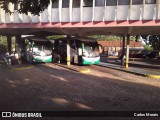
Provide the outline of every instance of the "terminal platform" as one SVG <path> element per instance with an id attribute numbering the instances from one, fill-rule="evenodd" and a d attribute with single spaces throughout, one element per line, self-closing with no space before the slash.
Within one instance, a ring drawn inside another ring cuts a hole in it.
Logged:
<path id="1" fill-rule="evenodd" d="M 129 66 L 129 67 L 127 70 L 125 67 L 121 67 L 121 65 L 114 64 L 102 62 L 100 62 L 100 64 L 98 66 L 110 68 L 126 72 L 138 75 L 152 78 L 156 78 L 160 79 L 160 69 L 151 69 L 149 68 L 145 69 L 147 68 L 133 67 Z M 68 66 L 64 64 L 56 64 L 58 65 L 66 68 L 77 72 L 86 73 L 90 72 L 90 68 L 86 66 L 82 66 L 72 65 Z"/>
<path id="2" fill-rule="evenodd" d="M 104 62 L 99 62 L 101 63 L 96 66 L 98 66 L 105 67 L 118 70 L 134 74 L 147 77 L 160 79 L 160 69 L 154 69 L 142 67 L 136 67 L 136 64 L 135 67 L 129 65 L 129 68 L 125 69 L 127 68 L 120 66 L 122 65 L 115 64 Z M 76 72 L 85 73 L 89 73 L 90 71 L 90 67 L 88 66 L 83 66 L 73 65 L 67 66 L 66 64 L 62 64 L 54 63 L 54 64 L 65 68 Z M 22 64 L 18 65 L 10 66 L 11 70 L 20 70 L 32 68 L 34 65 L 25 64 Z"/>
<path id="3" fill-rule="evenodd" d="M 149 77 L 154 78 L 160 78 L 160 70 L 156 70 L 155 68 L 155 70 L 151 69 L 147 69 L 136 67 L 130 67 L 130 65 L 128 69 L 124 68 L 126 67 L 121 67 L 121 65 L 114 64 L 108 63 L 100 62 L 99 66 L 107 67 L 110 68 L 123 71 L 125 72 L 132 73 L 138 75 Z"/>

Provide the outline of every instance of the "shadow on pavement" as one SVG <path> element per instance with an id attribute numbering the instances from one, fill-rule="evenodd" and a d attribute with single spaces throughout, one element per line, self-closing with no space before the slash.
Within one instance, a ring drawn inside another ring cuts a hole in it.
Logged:
<path id="1" fill-rule="evenodd" d="M 160 88 L 158 87 L 130 82 L 119 79 L 114 79 L 110 77 L 87 75 L 66 70 L 56 67 L 53 68 L 44 66 L 45 65 L 40 65 L 28 70 L 18 71 L 8 71 L 4 72 L 0 71 L 0 76 L 2 76 L 0 79 L 1 84 L 0 85 L 0 96 L 3 96 L 3 99 L 0 99 L 0 110 L 10 111 L 11 110 L 17 110 L 22 111 L 26 110 L 52 111 L 111 111 L 135 111 L 140 110 L 138 111 L 151 110 L 149 111 L 156 110 L 160 110 L 159 105 L 160 107 Z"/>

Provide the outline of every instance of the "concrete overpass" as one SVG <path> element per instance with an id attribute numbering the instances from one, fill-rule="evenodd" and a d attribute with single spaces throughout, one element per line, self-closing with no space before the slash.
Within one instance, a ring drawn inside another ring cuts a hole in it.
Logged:
<path id="1" fill-rule="evenodd" d="M 159 34 L 160 27 L 160 0 L 92 0 L 89 2 L 86 0 L 57 0 L 59 1 L 49 5 L 47 9 L 46 8 L 44 12 L 40 13 L 40 16 L 28 13 L 28 15 L 22 14 L 18 14 L 16 5 L 9 3 L 9 7 L 13 12 L 13 14 L 6 13 L 1 7 L 0 10 L 0 34 L 8 34 L 12 35 L 27 34 L 35 34 L 39 32 L 46 34 L 44 35 L 51 34 L 65 34 L 80 35 L 105 34 L 121 35 L 128 34 L 134 35 L 149 34 Z"/>
<path id="2" fill-rule="evenodd" d="M 8 36 L 8 47 L 11 43 L 11 39 L 9 36 L 16 35 L 17 37 L 17 43 L 19 43 L 20 39 L 19 35 L 28 34 L 43 35 L 43 36 L 59 34 L 64 35 L 76 35 L 83 36 L 99 34 L 108 35 L 116 35 L 123 36 L 123 45 L 124 47 L 125 35 L 127 38 L 126 67 L 128 67 L 129 47 L 129 43 L 130 35 L 146 35 L 150 34 L 159 35 L 160 33 L 160 0 L 59 0 L 54 3 L 49 5 L 39 16 L 28 13 L 28 15 L 24 14 L 18 14 L 17 9 L 17 5 L 13 5 L 9 2 L 9 7 L 13 14 L 6 13 L 5 11 L 0 8 L 0 34 Z"/>

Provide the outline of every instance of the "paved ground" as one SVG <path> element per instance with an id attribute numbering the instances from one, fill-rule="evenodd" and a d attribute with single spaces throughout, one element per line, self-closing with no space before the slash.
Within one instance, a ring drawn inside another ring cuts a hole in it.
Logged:
<path id="1" fill-rule="evenodd" d="M 112 68 L 119 70 L 120 70 L 133 73 L 146 76 L 157 78 L 160 78 L 160 61 L 157 59 L 153 60 L 155 59 L 142 59 L 132 58 L 129 62 L 129 68 L 127 69 L 121 67 L 121 62 L 118 58 L 112 57 L 101 57 L 101 61 L 100 65 L 103 66 L 109 67 Z"/>
<path id="2" fill-rule="evenodd" d="M 19 110 L 21 111 L 28 110 L 35 111 L 33 110 L 48 111 L 77 111 L 81 110 L 102 111 L 155 111 L 160 111 L 160 81 L 156 79 L 152 79 L 139 76 L 107 68 L 103 68 L 98 66 L 90 66 L 91 72 L 87 74 L 78 73 L 73 71 L 68 70 L 59 66 L 51 64 L 37 64 L 33 66 L 34 67 L 29 69 L 15 70 L 9 70 L 2 60 L 0 60 L 0 97 L 1 95 L 0 104 L 0 110 L 3 111 Z"/>
<path id="3" fill-rule="evenodd" d="M 134 67 L 147 69 L 151 70 L 160 71 L 160 60 L 158 59 L 149 59 L 135 58 L 130 58 L 129 65 L 129 66 Z M 115 57 L 101 57 L 101 62 L 109 63 L 114 64 L 121 65 L 119 58 Z"/>

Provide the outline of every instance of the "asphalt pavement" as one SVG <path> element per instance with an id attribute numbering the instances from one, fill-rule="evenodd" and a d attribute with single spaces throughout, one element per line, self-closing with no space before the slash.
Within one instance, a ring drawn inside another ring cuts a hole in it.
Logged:
<path id="1" fill-rule="evenodd" d="M 72 111 L 135 111 L 160 111 L 160 84 L 159 79 L 146 78 L 144 77 L 128 73 L 118 70 L 111 69 L 106 67 L 102 67 L 93 65 L 89 66 L 81 66 L 71 65 L 69 70 L 64 67 L 58 66 L 55 64 L 50 63 L 42 64 L 33 64 L 33 67 L 27 68 L 23 64 L 18 66 L 14 66 L 16 69 L 9 69 L 1 56 L 0 59 L 0 95 L 2 99 L 0 99 L 0 110 L 3 111 L 65 111 L 63 112 Z M 82 70 L 86 70 L 86 68 L 90 68 L 91 71 L 87 74 L 78 73 L 79 67 Z M 77 69 L 74 71 L 70 69 L 76 68 Z M 23 68 L 19 70 L 18 68 Z M 83 118 L 81 116 L 80 120 Z M 121 119 L 117 117 L 118 120 Z M 64 66 L 66 65 L 60 64 Z"/>
<path id="2" fill-rule="evenodd" d="M 141 59 L 131 59 L 129 62 L 129 68 L 125 68 L 125 66 L 122 66 L 120 60 L 118 58 L 112 57 L 103 57 L 102 56 L 101 61 L 99 65 L 100 66 L 111 68 L 118 70 L 119 70 L 135 74 L 148 77 L 155 78 L 160 78 L 160 62 L 157 61 L 159 60 L 155 60 L 155 63 L 153 59 L 149 60 Z"/>
<path id="3" fill-rule="evenodd" d="M 149 60 L 141 59 L 135 59 L 137 58 L 130 59 L 129 64 L 129 68 L 125 68 L 125 66 L 122 67 L 119 59 L 115 57 L 101 57 L 101 61 L 99 65 L 98 66 L 106 67 L 122 71 L 138 75 L 152 78 L 156 78 L 160 79 L 160 64 L 159 60 L 155 60 L 153 59 Z M 72 65 L 68 66 L 65 64 L 55 64 L 64 67 L 73 71 L 79 72 L 82 73 L 86 73 L 90 72 L 90 68 L 86 66 L 78 66 Z M 28 64 L 18 64 L 20 65 L 10 66 L 9 65 L 10 69 L 15 70 L 29 69 L 33 67 L 32 65 Z"/>

